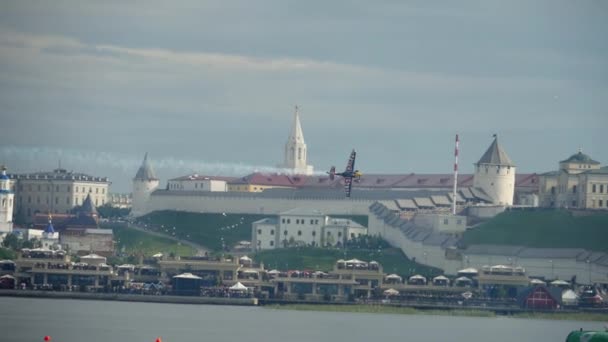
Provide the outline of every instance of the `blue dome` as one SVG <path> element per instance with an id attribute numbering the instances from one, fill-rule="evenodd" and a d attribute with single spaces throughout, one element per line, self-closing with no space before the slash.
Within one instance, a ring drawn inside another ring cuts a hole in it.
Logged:
<path id="1" fill-rule="evenodd" d="M 54 234 L 55 232 L 54 228 L 51 222 L 49 220 L 49 222 L 44 232 L 50 234 Z"/>

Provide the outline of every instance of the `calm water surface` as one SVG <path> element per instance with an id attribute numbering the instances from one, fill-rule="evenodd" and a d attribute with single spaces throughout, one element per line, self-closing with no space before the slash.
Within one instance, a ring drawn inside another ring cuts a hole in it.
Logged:
<path id="1" fill-rule="evenodd" d="M 216 342 L 228 341 L 267 342 L 331 341 L 368 342 L 393 341 L 564 341 L 571 329 L 601 329 L 604 323 L 598 322 L 558 321 L 505 318 L 479 318 L 436 316 L 317 312 L 279 310 L 255 307 L 168 304 L 46 299 L 16 298 L 2 297 L 0 301 L 0 341 L 9 342 L 42 341 L 45 335 L 51 335 L 54 342 L 106 342 L 111 341 L 154 342 L 157 336 L 162 337 L 163 342 L 211 341 Z"/>

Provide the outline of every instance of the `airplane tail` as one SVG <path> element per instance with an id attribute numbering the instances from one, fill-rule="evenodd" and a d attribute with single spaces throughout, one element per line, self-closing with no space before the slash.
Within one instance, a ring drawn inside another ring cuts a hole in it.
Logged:
<path id="1" fill-rule="evenodd" d="M 328 172 L 330 180 L 334 180 L 336 172 L 335 170 L 335 166 L 332 166 L 329 172 Z"/>

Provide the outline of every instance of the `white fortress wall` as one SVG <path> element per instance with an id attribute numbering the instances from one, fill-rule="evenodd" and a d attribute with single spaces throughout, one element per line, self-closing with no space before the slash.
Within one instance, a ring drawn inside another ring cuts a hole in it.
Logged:
<path id="1" fill-rule="evenodd" d="M 204 213 L 262 214 L 277 215 L 282 212 L 296 208 L 319 210 L 328 215 L 369 215 L 368 207 L 373 201 L 369 200 L 347 199 L 314 199 L 272 198 L 256 195 L 252 193 L 243 193 L 243 197 L 236 194 L 214 196 L 213 194 L 205 194 L 185 192 L 176 193 L 164 190 L 157 190 L 150 198 L 146 206 L 145 213 L 162 210 L 171 210 Z"/>
<path id="2" fill-rule="evenodd" d="M 446 274 L 453 275 L 462 268 L 471 267 L 480 269 L 484 266 L 501 264 L 524 267 L 530 277 L 536 277 L 550 280 L 559 279 L 570 281 L 572 276 L 576 276 L 577 282 L 585 284 L 596 283 L 608 284 L 608 256 L 604 253 L 593 253 L 590 257 L 585 257 L 590 252 L 580 249 L 523 248 L 517 253 L 506 255 L 488 253 L 476 254 L 468 254 L 467 249 L 459 251 L 462 255 L 462 259 L 446 259 L 446 249 L 438 245 L 430 245 L 410 239 L 399 227 L 395 227 L 387 223 L 385 219 L 370 211 L 368 231 L 373 235 L 379 235 L 394 247 L 399 248 L 410 258 L 420 263 L 442 269 Z"/>

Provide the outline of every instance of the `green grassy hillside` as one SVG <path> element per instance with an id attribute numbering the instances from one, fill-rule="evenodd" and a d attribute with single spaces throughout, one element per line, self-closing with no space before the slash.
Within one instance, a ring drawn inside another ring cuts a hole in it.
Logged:
<path id="1" fill-rule="evenodd" d="M 160 232 L 176 236 L 180 238 L 192 241 L 213 250 L 221 250 L 222 242 L 222 237 L 226 246 L 233 246 L 239 241 L 244 240 L 251 241 L 252 236 L 251 231 L 252 223 L 263 218 L 275 217 L 271 215 L 231 214 L 196 213 L 173 211 L 157 211 L 144 216 L 137 221 L 144 223 L 152 226 Z M 350 218 L 361 224 L 367 225 L 367 216 L 345 216 L 345 218 Z"/>
<path id="2" fill-rule="evenodd" d="M 222 237 L 226 246 L 232 246 L 242 240 L 251 241 L 251 223 L 258 220 L 272 216 L 266 215 L 228 214 L 212 214 L 194 213 L 174 211 L 157 211 L 144 216 L 137 221 L 151 225 L 157 230 L 164 233 L 176 236 L 183 239 L 197 243 L 213 250 L 221 250 L 222 244 Z"/>
<path id="3" fill-rule="evenodd" d="M 180 256 L 191 256 L 195 254 L 196 250 L 189 246 L 180 244 L 171 239 L 155 236 L 134 229 L 113 227 L 114 237 L 117 242 L 117 250 L 122 252 L 123 250 L 127 254 L 133 254 L 137 255 L 142 254 L 146 256 L 151 256 L 157 253 L 161 253 L 168 254 L 173 253 Z"/>
<path id="4" fill-rule="evenodd" d="M 338 259 L 350 259 L 355 258 L 366 261 L 370 261 L 374 260 L 380 263 L 383 267 L 385 273 L 396 273 L 403 276 L 413 275 L 419 273 L 427 276 L 441 274 L 440 270 L 434 268 L 430 268 L 416 263 L 410 260 L 398 248 L 389 248 L 381 250 L 347 250 L 345 254 L 344 250 L 313 248 L 307 248 L 297 248 L 279 249 L 263 251 L 254 255 L 254 260 L 260 262 L 264 262 L 266 268 L 275 268 L 280 270 L 297 269 L 320 270 L 327 271 L 331 270 Z"/>
<path id="5" fill-rule="evenodd" d="M 463 237 L 462 241 L 465 245 L 476 244 L 495 244 L 518 245 L 530 247 L 575 248 L 583 248 L 591 250 L 608 252 L 608 213 L 584 213 L 575 215 L 571 212 L 566 210 L 545 210 L 543 211 L 510 211 L 502 213 L 490 220 L 466 232 Z"/>

